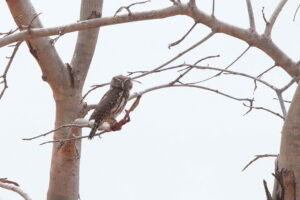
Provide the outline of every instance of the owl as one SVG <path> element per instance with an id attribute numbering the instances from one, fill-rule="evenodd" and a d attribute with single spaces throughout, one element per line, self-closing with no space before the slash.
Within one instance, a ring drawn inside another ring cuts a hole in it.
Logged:
<path id="1" fill-rule="evenodd" d="M 99 126 L 101 126 L 104 122 L 108 122 L 111 126 L 112 122 L 116 122 L 115 118 L 121 113 L 125 106 L 128 100 L 131 88 L 132 88 L 132 83 L 131 78 L 130 78 L 126 76 L 121 75 L 113 77 L 110 83 L 110 88 L 105 94 L 100 101 L 92 114 L 89 120 L 94 120 L 94 124 L 92 128 L 88 137 L 90 139 L 92 139 L 96 133 L 97 130 Z"/>

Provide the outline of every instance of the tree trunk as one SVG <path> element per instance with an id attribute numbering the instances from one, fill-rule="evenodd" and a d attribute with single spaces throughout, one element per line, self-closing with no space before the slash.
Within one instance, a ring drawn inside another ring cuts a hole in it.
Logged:
<path id="1" fill-rule="evenodd" d="M 31 53 L 38 62 L 43 74 L 42 79 L 48 83 L 52 90 L 56 105 L 56 117 L 55 126 L 56 128 L 62 125 L 71 123 L 77 118 L 83 117 L 83 106 L 80 102 L 82 97 L 82 90 L 91 61 L 95 50 L 99 29 L 100 28 L 90 29 L 91 30 L 80 31 L 78 37 L 71 65 L 64 65 L 51 42 L 49 37 L 44 37 L 30 40 L 26 42 Z M 63 144 L 55 143 L 53 145 L 50 175 L 50 180 L 47 198 L 49 200 L 77 200 L 79 196 L 79 169 L 80 163 L 81 141 L 77 140 Z M 16 23 L 22 29 L 20 30 L 41 27 L 42 25 L 37 14 L 29 0 L 7 0 L 7 3 Z M 80 20 L 85 20 L 102 16 L 101 15 L 103 0 L 82 0 L 81 5 Z M 56 131 L 54 134 L 54 140 L 70 138 L 73 135 L 81 135 L 81 130 L 72 128 Z"/>
<path id="2" fill-rule="evenodd" d="M 299 84 L 295 93 L 287 115 L 285 121 L 282 132 L 281 144 L 280 153 L 278 159 L 277 168 L 275 173 L 277 178 L 275 182 L 279 181 L 279 184 L 275 183 L 273 194 L 273 199 L 276 200 L 284 199 L 285 200 L 291 200 L 300 199 L 300 184 L 294 184 L 296 183 L 300 183 L 300 89 Z"/>

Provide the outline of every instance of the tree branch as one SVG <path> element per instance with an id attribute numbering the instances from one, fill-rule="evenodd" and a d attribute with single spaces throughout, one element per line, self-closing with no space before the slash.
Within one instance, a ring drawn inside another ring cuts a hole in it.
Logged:
<path id="1" fill-rule="evenodd" d="M 278 154 L 265 154 L 263 155 L 255 155 L 255 158 L 248 163 L 242 170 L 243 171 L 244 171 L 252 164 L 256 161 L 262 158 L 271 157 L 278 157 Z"/>
<path id="2" fill-rule="evenodd" d="M 275 24 L 275 22 L 281 11 L 285 4 L 286 4 L 287 0 L 281 0 L 277 6 L 277 7 L 274 11 L 271 17 L 266 26 L 264 34 L 265 37 L 270 38 L 272 29 L 274 24 Z"/>
<path id="3" fill-rule="evenodd" d="M 236 59 L 224 68 L 224 70 L 227 70 L 228 69 L 234 64 L 245 54 L 246 54 L 246 53 L 251 47 L 252 46 L 248 46 Z M 204 82 L 212 79 L 221 75 L 224 71 L 220 70 L 220 72 L 214 75 L 203 80 L 196 82 L 199 83 Z"/>
<path id="4" fill-rule="evenodd" d="M 257 47 L 263 51 L 273 59 L 277 65 L 281 67 L 293 77 L 298 75 L 300 70 L 296 62 L 286 55 L 282 50 L 278 48 L 270 38 L 258 34 L 248 29 L 243 29 L 221 21 L 210 15 L 207 15 L 196 7 L 192 9 L 189 5 L 181 3 L 167 8 L 150 11 L 138 12 L 134 13 L 130 16 L 126 15 L 122 15 L 114 17 L 106 17 L 98 19 L 91 19 L 63 26 L 43 29 L 39 28 L 33 28 L 29 31 L 25 30 L 19 33 L 12 34 L 0 39 L 0 47 L 21 40 L 25 40 L 36 37 L 40 37 L 52 35 L 59 35 L 63 29 L 65 34 L 66 33 L 82 30 L 103 26 L 145 20 L 159 19 L 179 15 L 186 15 L 191 17 L 196 21 L 205 25 L 211 28 L 213 32 L 222 33 L 238 38 L 246 42 L 251 46 Z M 274 12 L 274 17 L 270 19 L 274 21 L 277 12 Z M 280 9 L 275 9 L 279 12 Z"/>
<path id="5" fill-rule="evenodd" d="M 28 46 L 31 53 L 39 64 L 43 74 L 42 76 L 43 80 L 47 81 L 53 90 L 54 92 L 58 92 L 67 85 L 64 78 L 66 74 L 63 63 L 61 60 L 54 47 L 51 45 L 49 37 L 38 38 L 34 39 L 32 30 L 37 29 L 44 29 L 35 10 L 33 6 L 29 0 L 6 0 L 11 13 L 16 23 L 20 28 L 21 32 L 8 35 L 5 37 L 0 39 L 0 44 L 10 38 L 19 38 L 14 41 L 21 41 L 26 40 Z M 22 37 L 24 34 L 32 37 Z"/>
<path id="6" fill-rule="evenodd" d="M 253 31 L 257 30 L 256 29 L 255 25 L 255 21 L 254 17 L 253 10 L 251 2 L 251 0 L 246 0 L 248 12 L 250 25 L 250 29 Z"/>
<path id="7" fill-rule="evenodd" d="M 0 187 L 5 189 L 10 190 L 17 193 L 18 194 L 23 197 L 23 199 L 27 200 L 31 200 L 31 197 L 19 187 L 18 187 L 14 185 L 0 182 Z"/>
<path id="8" fill-rule="evenodd" d="M 90 66 L 91 61 L 93 57 L 97 41 L 99 30 L 99 28 L 95 28 L 89 30 L 79 31 L 75 48 L 72 59 L 71 64 L 74 74 L 75 84 L 75 88 L 77 88 L 81 91 L 86 78 L 87 73 Z M 80 20 L 83 21 L 83 20 L 98 19 L 100 18 L 102 14 L 103 0 L 82 0 L 81 3 Z"/>
<path id="9" fill-rule="evenodd" d="M 296 19 L 296 16 L 300 7 L 300 4 L 299 4 L 294 14 L 293 21 L 297 20 Z"/>
<path id="10" fill-rule="evenodd" d="M 196 21 L 193 25 L 182 38 L 174 42 L 169 44 L 168 46 L 169 50 L 170 48 L 177 45 L 184 40 L 195 27 L 197 25 Z"/>
<path id="11" fill-rule="evenodd" d="M 22 41 L 21 42 L 17 42 L 17 43 L 14 48 L 12 55 L 9 57 L 9 61 L 4 71 L 3 75 L 0 76 L 0 78 L 4 79 L 0 83 L 1 85 L 3 82 L 3 88 L 0 94 L 0 100 L 3 96 L 5 91 L 8 87 L 7 80 L 7 74 L 9 69 L 16 54 L 20 45 L 21 45 Z"/>
<path id="12" fill-rule="evenodd" d="M 281 115 L 280 114 L 273 111 L 269 109 L 262 107 L 256 107 L 252 105 L 249 106 L 245 104 L 243 104 L 244 106 L 250 108 L 250 110 L 243 115 L 245 115 L 249 113 L 252 109 L 263 110 L 268 112 L 283 119 L 284 121 L 285 119 L 285 117 Z"/>
<path id="13" fill-rule="evenodd" d="M 206 41 L 214 35 L 214 32 L 210 32 L 209 34 L 198 42 L 187 49 L 183 51 L 176 56 L 166 62 L 158 67 L 152 70 L 141 74 L 136 76 L 132 77 L 133 80 L 135 80 L 142 77 L 146 76 L 154 72 L 156 72 L 173 62 L 187 53 L 192 50 Z M 110 84 L 108 83 L 104 83 L 99 85 L 94 85 L 93 88 L 92 88 L 85 93 L 81 101 L 83 101 L 89 93 L 96 89 Z"/>

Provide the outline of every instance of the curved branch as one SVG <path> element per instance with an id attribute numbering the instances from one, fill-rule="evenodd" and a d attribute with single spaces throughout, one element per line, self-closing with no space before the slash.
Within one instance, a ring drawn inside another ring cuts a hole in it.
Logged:
<path id="1" fill-rule="evenodd" d="M 16 186 L 11 184 L 8 184 L 0 182 L 0 187 L 5 189 L 10 190 L 17 193 L 21 196 L 23 197 L 23 199 L 27 200 L 31 200 L 31 197 L 19 187 Z"/>
<path id="2" fill-rule="evenodd" d="M 277 7 L 274 11 L 271 17 L 266 26 L 265 30 L 264 35 L 269 38 L 270 37 L 273 26 L 274 25 L 276 20 L 285 4 L 286 4 L 287 0 L 281 0 Z"/>

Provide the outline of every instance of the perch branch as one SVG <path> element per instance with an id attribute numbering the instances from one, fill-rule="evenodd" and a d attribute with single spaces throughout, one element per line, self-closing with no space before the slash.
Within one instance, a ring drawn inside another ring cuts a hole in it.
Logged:
<path id="1" fill-rule="evenodd" d="M 123 126 L 129 122 L 130 122 L 130 113 L 135 110 L 135 109 L 138 105 L 140 101 L 141 95 L 138 94 L 135 98 L 137 98 L 131 106 L 129 110 L 126 110 L 126 113 L 124 117 L 118 122 L 111 127 L 111 131 L 120 131 Z M 79 140 L 84 138 L 88 138 L 90 136 L 86 135 L 88 136 L 74 136 L 71 138 L 64 139 L 58 140 L 54 140 L 41 143 L 40 145 L 42 145 L 50 143 L 59 143 L 62 145 L 66 142 L 75 140 Z M 106 130 L 104 130 L 99 133 L 98 133 L 94 136 L 100 136 L 105 133 L 110 131 Z M 45 136 L 45 134 L 40 135 L 29 139 L 34 139 L 38 137 Z M 76 125 L 76 127 L 92 127 L 90 126 L 86 126 L 86 124 L 81 126 Z M 65 127 L 75 127 L 72 125 L 73 126 L 67 125 L 65 125 Z M 55 131 L 49 131 L 47 134 L 48 134 Z"/>

